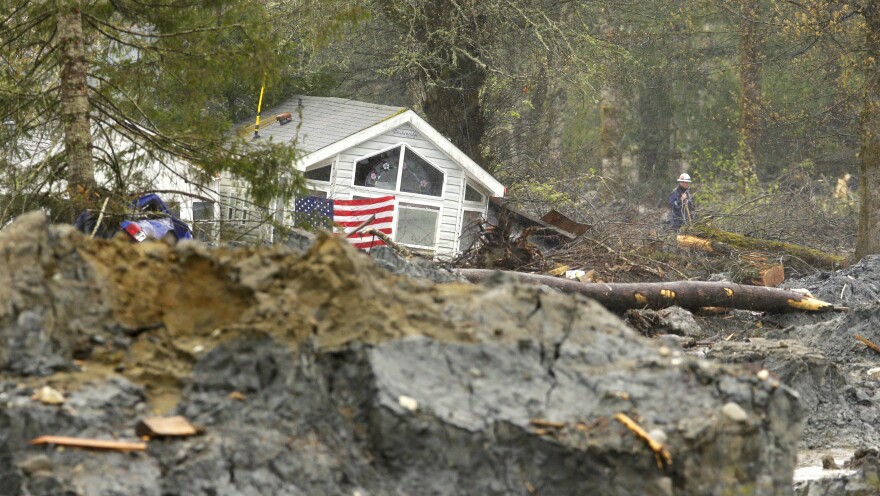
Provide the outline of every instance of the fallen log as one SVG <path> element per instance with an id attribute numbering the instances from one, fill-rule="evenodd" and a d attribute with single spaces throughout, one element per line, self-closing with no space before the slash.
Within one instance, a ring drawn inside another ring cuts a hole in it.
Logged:
<path id="1" fill-rule="evenodd" d="M 741 262 L 737 264 L 730 270 L 732 279 L 734 282 L 752 285 L 775 287 L 785 281 L 784 265 L 769 262 L 768 257 L 752 253 L 744 255 L 740 255 Z M 681 234 L 676 237 L 678 247 L 698 250 L 706 253 L 730 255 L 734 254 L 737 250 L 727 244 L 691 235 Z"/>
<path id="2" fill-rule="evenodd" d="M 500 273 L 512 275 L 521 282 L 548 286 L 567 293 L 577 293 L 594 299 L 611 311 L 645 308 L 658 309 L 676 306 L 694 310 L 704 307 L 722 307 L 776 313 L 800 310 L 811 311 L 825 311 L 842 309 L 802 292 L 758 286 L 753 286 L 724 282 L 681 281 L 653 283 L 588 283 L 542 275 L 483 269 L 458 269 L 454 271 L 472 282 L 480 282 Z"/>
<path id="3" fill-rule="evenodd" d="M 721 246 L 734 247 L 749 250 L 755 250 L 789 254 L 812 266 L 825 269 L 836 270 L 849 265 L 849 261 L 844 257 L 827 253 L 814 249 L 790 243 L 760 239 L 726 231 L 703 224 L 698 224 L 691 227 L 691 231 L 701 237 L 711 240 L 713 247 Z"/>
<path id="4" fill-rule="evenodd" d="M 749 285 L 776 287 L 785 281 L 784 266 L 779 264 L 772 265 L 764 264 L 757 262 L 749 262 L 744 266 L 740 267 L 738 272 L 732 275 L 732 280 L 738 282 Z"/>

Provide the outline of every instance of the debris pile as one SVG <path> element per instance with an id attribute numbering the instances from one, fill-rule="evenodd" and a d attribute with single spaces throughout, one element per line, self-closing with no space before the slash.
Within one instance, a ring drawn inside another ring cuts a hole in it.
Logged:
<path id="1" fill-rule="evenodd" d="M 337 239 L 320 235 L 304 255 L 286 247 L 209 249 L 195 242 L 130 244 L 118 241 L 88 240 L 71 228 L 48 226 L 40 214 L 28 214 L 0 233 L 0 472 L 1 494 L 257 495 L 262 494 L 419 494 L 482 495 L 583 494 L 585 487 L 598 494 L 720 494 L 732 487 L 748 488 L 754 495 L 789 492 L 805 413 L 797 394 L 773 377 L 747 366 L 720 364 L 647 339 L 593 301 L 498 277 L 479 285 L 395 276 Z M 89 450 L 51 443 L 30 444 L 40 436 L 145 443 L 145 451 Z M 195 435 L 134 437 L 155 417 L 181 416 L 196 427 Z M 63 394 L 63 403 L 30 399 L 46 385 Z"/>

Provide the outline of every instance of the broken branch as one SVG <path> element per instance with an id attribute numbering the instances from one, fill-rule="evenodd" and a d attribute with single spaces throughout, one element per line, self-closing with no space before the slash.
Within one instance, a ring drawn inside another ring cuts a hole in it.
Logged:
<path id="1" fill-rule="evenodd" d="M 654 453 L 658 468 L 662 469 L 664 463 L 668 466 L 672 461 L 671 455 L 667 449 L 660 443 L 652 438 L 649 433 L 639 426 L 636 422 L 626 415 L 622 413 L 618 413 L 614 417 L 637 436 L 645 441 Z"/>
<path id="2" fill-rule="evenodd" d="M 855 335 L 854 338 L 861 342 L 876 352 L 880 353 L 880 346 L 863 337 L 859 335 Z"/>

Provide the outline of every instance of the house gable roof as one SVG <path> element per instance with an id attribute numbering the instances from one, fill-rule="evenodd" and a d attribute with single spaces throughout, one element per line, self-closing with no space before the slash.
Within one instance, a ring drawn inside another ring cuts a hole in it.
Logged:
<path id="1" fill-rule="evenodd" d="M 490 191 L 491 195 L 500 197 L 504 195 L 504 186 L 414 112 L 401 107 L 386 106 L 339 98 L 297 96 L 265 112 L 269 116 L 290 112 L 293 121 L 283 125 L 273 124 L 259 130 L 261 138 L 284 142 L 290 142 L 296 139 L 298 148 L 306 153 L 297 163 L 298 169 L 303 170 L 309 166 L 332 157 L 345 150 L 380 135 L 404 124 L 409 124 L 439 149 L 463 167 L 468 176 Z"/>

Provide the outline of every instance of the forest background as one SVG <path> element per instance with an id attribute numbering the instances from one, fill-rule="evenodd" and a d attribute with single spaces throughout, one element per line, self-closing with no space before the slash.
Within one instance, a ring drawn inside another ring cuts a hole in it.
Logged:
<path id="1" fill-rule="evenodd" d="M 539 215 L 552 207 L 590 225 L 636 222 L 663 229 L 667 198 L 680 171 L 691 173 L 702 211 L 724 229 L 863 256 L 880 250 L 880 1 L 687 0 L 605 1 L 497 0 L 402 0 L 192 1 L 148 3 L 131 0 L 0 0 L 0 139 L 4 144 L 0 165 L 0 226 L 24 211 L 42 207 L 59 221 L 95 199 L 94 191 L 130 192 L 150 188 L 138 171 L 149 161 L 191 160 L 206 176 L 225 169 L 251 183 L 255 203 L 292 195 L 303 182 L 289 171 L 297 150 L 274 146 L 257 150 L 243 141 L 229 142 L 232 126 L 254 117 L 262 86 L 264 108 L 296 94 L 343 97 L 411 108 L 508 187 L 508 197 L 523 211 Z M 29 143 L 54 143 L 50 156 L 35 157 Z M 114 136 L 125 136 L 126 149 L 118 149 Z"/>

